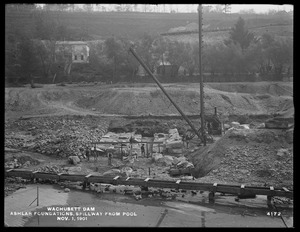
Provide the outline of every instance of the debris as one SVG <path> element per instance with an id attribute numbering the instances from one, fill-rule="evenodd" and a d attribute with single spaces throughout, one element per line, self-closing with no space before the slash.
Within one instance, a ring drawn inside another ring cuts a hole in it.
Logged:
<path id="1" fill-rule="evenodd" d="M 80 163 L 80 160 L 78 156 L 69 156 L 68 159 L 69 163 L 72 164 L 77 165 L 77 163 Z"/>

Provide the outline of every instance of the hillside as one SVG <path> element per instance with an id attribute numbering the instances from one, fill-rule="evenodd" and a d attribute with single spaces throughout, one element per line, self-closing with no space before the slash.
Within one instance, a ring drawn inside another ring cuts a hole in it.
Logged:
<path id="1" fill-rule="evenodd" d="M 161 90 L 153 84 L 143 84 L 139 85 L 70 85 L 63 87 L 52 85 L 46 85 L 42 88 L 33 89 L 29 88 L 5 88 L 5 117 L 44 114 L 62 114 L 66 113 L 87 114 L 97 115 L 101 114 L 118 115 L 179 115 L 175 108 L 163 94 Z M 219 113 L 223 115 L 234 114 L 242 115 L 273 114 L 278 112 L 282 114 L 288 113 L 286 109 L 293 107 L 293 101 L 292 96 L 293 88 L 292 83 L 282 83 L 261 82 L 257 83 L 206 83 L 204 89 L 205 108 L 207 113 L 213 113 L 216 106 Z M 186 114 L 193 115 L 199 114 L 200 105 L 199 100 L 199 85 L 191 84 L 165 84 L 166 91 L 170 94 L 173 99 Z"/>
<path id="2" fill-rule="evenodd" d="M 46 12 L 47 18 L 51 18 L 73 30 L 84 30 L 89 34 L 92 39 L 104 39 L 112 35 L 126 37 L 131 39 L 140 38 L 145 32 L 154 35 L 166 32 L 172 28 L 179 27 L 183 27 L 191 23 L 198 23 L 198 15 L 195 13 L 150 13 L 128 12 L 95 12 L 91 13 L 81 12 Z M 210 13 L 203 16 L 204 22 L 203 22 L 207 29 L 225 28 L 232 27 L 235 23 L 239 16 L 244 18 L 248 27 L 258 27 L 266 25 L 293 24 L 293 16 L 288 14 L 262 15 L 251 15 L 229 14 Z M 34 13 L 6 12 L 6 36 L 19 30 L 23 30 L 31 34 L 35 31 L 34 14 L 39 14 L 36 12 Z M 273 34 L 273 29 L 269 31 Z"/>

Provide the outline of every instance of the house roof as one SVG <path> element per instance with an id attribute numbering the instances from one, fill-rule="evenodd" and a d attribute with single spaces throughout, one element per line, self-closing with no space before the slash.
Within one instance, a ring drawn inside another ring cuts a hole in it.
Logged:
<path id="1" fill-rule="evenodd" d="M 57 41 L 56 44 L 61 45 L 87 45 L 87 42 L 81 41 Z"/>

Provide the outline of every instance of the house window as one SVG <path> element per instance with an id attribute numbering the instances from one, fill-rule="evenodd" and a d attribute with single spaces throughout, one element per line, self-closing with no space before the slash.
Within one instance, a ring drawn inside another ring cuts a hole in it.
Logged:
<path id="1" fill-rule="evenodd" d="M 75 55 L 74 58 L 74 60 L 77 60 L 77 55 Z"/>
<path id="2" fill-rule="evenodd" d="M 81 60 L 84 60 L 84 55 L 81 55 Z"/>

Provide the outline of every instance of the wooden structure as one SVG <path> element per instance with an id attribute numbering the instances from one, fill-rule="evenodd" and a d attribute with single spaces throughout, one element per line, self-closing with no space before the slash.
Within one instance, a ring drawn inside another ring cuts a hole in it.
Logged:
<path id="1" fill-rule="evenodd" d="M 37 179 L 44 179 L 60 181 L 82 181 L 84 190 L 89 183 L 100 183 L 116 185 L 124 185 L 139 186 L 142 188 L 154 187 L 155 188 L 169 188 L 173 189 L 196 190 L 209 191 L 209 201 L 214 203 L 214 197 L 216 192 L 236 195 L 241 198 L 248 195 L 263 195 L 267 196 L 267 201 L 268 205 L 271 205 L 272 196 L 273 197 L 277 196 L 282 197 L 293 198 L 293 191 L 286 188 L 276 188 L 272 186 L 268 187 L 259 187 L 240 185 L 242 186 L 234 185 L 228 185 L 213 183 L 200 183 L 177 180 L 172 181 L 162 180 L 147 178 L 138 178 L 122 177 L 118 176 L 114 177 L 102 176 L 94 176 L 91 174 L 86 175 L 74 174 L 60 174 L 46 173 L 34 171 L 18 169 L 11 169 L 5 171 L 5 177 L 20 177 L 26 179 L 31 179 L 34 181 Z"/>

